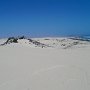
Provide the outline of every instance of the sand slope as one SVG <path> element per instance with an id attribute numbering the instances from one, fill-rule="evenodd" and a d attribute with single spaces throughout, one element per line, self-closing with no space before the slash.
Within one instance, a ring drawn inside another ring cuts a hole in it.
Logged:
<path id="1" fill-rule="evenodd" d="M 12 45 L 0 46 L 0 90 L 90 90 L 90 47 L 82 48 L 61 49 L 43 48 L 33 48 L 28 46 L 15 44 L 10 44 Z"/>

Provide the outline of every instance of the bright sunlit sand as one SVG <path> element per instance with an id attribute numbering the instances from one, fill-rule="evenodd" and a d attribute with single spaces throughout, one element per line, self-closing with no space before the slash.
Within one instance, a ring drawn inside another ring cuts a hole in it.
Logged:
<path id="1" fill-rule="evenodd" d="M 44 47 L 37 45 L 35 47 L 35 45 L 31 43 L 29 45 L 28 39 L 18 39 L 18 43 L 11 43 L 4 45 L 0 46 L 0 90 L 89 90 L 90 88 L 90 42 L 82 41 L 77 40 L 78 44 L 74 46 L 69 47 L 69 48 L 63 48 L 62 44 L 66 44 L 66 47 L 67 47 L 68 43 L 72 43 L 77 41 L 74 41 L 74 40 L 66 38 L 51 38 L 47 39 L 43 38 L 35 38 L 31 40 L 36 40 L 40 42 L 41 43 L 47 44 L 49 46 L 53 46 L 51 47 Z M 2 39 L 1 41 L 0 39 L 0 43 L 2 43 L 6 41 L 6 39 Z M 59 39 L 59 43 L 58 41 Z M 54 42 L 54 46 L 53 44 Z"/>

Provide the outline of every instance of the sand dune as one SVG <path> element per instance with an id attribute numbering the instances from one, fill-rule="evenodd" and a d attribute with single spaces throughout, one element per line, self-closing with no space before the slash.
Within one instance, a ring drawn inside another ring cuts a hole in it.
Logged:
<path id="1" fill-rule="evenodd" d="M 6 45 L 0 46 L 0 90 L 90 90 L 90 43 L 86 41 L 75 40 L 64 38 L 41 38 L 34 38 L 33 40 L 41 43 L 37 44 L 30 42 L 26 39 L 20 39 L 19 38 L 18 43 L 11 43 Z M 0 42 L 1 44 L 5 42 L 6 40 L 2 39 Z M 42 48 L 42 45 L 46 45 L 46 46 Z M 74 43 L 74 42 L 78 42 L 79 43 Z"/>

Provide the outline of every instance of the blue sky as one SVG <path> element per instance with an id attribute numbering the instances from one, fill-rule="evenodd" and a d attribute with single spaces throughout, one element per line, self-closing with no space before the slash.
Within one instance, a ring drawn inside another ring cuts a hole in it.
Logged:
<path id="1" fill-rule="evenodd" d="M 73 35 L 90 35 L 90 0 L 0 0 L 0 37 L 4 37 L 13 36 L 22 35 L 34 37 L 51 36 L 56 36 Z"/>

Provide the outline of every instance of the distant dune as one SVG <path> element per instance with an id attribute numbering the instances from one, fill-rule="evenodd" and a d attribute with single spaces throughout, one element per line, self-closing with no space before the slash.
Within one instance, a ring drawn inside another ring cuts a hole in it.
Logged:
<path id="1" fill-rule="evenodd" d="M 0 90 L 90 90 L 90 41 L 80 38 L 73 37 L 51 38 L 35 38 L 17 37 L 11 37 L 9 38 L 0 40 Z"/>
<path id="2" fill-rule="evenodd" d="M 6 39 L 1 39 L 0 42 L 0 46 L 11 45 L 26 46 L 37 48 L 35 47 L 39 48 L 37 47 L 42 48 L 55 48 L 62 49 L 75 48 L 79 48 L 86 47 L 90 46 L 90 40 L 85 38 L 75 37 L 68 37 L 54 38 L 27 38 L 23 36 L 19 37 L 10 37 Z"/>

